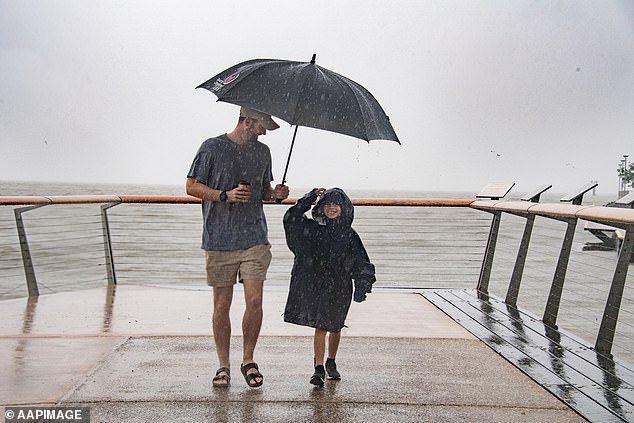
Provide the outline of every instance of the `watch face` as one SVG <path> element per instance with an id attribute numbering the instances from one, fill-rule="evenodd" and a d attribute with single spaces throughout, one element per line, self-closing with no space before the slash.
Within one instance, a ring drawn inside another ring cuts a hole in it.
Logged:
<path id="1" fill-rule="evenodd" d="M 226 191 L 222 191 L 220 195 L 220 201 L 222 202 L 226 202 L 227 200 L 227 195 Z"/>

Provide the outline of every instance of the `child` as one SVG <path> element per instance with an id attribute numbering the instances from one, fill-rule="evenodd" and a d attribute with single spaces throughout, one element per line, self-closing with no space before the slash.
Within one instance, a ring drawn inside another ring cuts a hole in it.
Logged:
<path id="1" fill-rule="evenodd" d="M 351 226 L 354 215 L 354 209 L 351 201 L 342 189 L 336 188 L 329 189 L 319 188 L 309 192 L 287 211 L 283 219 L 287 245 L 295 256 L 283 321 L 315 328 L 314 341 L 314 373 L 310 380 L 311 384 L 323 387 L 327 372 L 329 379 L 338 380 L 341 376 L 337 369 L 335 360 L 340 340 L 340 332 L 344 325 L 353 295 L 353 278 L 354 282 L 354 298 L 356 302 L 364 301 L 375 280 L 375 271 L 358 234 Z M 324 366 L 325 342 L 328 333 L 328 356 Z M 319 200 L 312 210 L 313 219 L 309 219 L 304 214 Z"/>

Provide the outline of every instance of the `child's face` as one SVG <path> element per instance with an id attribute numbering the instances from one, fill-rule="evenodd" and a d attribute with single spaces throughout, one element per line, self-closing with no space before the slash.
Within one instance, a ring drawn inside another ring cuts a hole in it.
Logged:
<path id="1" fill-rule="evenodd" d="M 326 217 L 330 219 L 337 219 L 341 214 L 341 208 L 338 204 L 334 203 L 328 203 L 323 206 L 323 212 Z"/>

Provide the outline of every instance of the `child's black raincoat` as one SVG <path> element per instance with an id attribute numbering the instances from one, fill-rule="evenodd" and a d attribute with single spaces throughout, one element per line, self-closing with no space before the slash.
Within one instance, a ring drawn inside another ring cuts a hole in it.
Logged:
<path id="1" fill-rule="evenodd" d="M 287 245 L 295 256 L 287 301 L 284 314 L 284 321 L 338 333 L 343 326 L 350 306 L 353 293 L 353 278 L 356 289 L 355 300 L 361 302 L 370 291 L 375 279 L 374 265 L 370 262 L 360 237 L 351 226 L 354 216 L 354 209 L 352 203 L 344 191 L 338 188 L 332 188 L 326 192 L 312 210 L 313 220 L 304 216 L 318 196 L 313 191 L 309 192 L 287 211 L 283 219 Z M 338 219 L 328 219 L 323 215 L 322 206 L 331 202 L 338 203 L 343 211 Z"/>

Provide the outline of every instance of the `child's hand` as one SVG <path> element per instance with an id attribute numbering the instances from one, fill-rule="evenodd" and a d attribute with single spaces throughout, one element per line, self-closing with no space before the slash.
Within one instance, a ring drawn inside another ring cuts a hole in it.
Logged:
<path id="1" fill-rule="evenodd" d="M 313 203 L 313 205 L 317 203 L 319 200 L 324 194 L 326 190 L 326 189 L 322 187 L 323 188 L 316 188 L 313 190 L 317 196 L 317 198 Z"/>
<path id="2" fill-rule="evenodd" d="M 365 301 L 367 294 L 372 292 L 372 283 L 362 278 L 358 278 L 360 279 L 355 279 L 354 284 L 354 301 L 359 303 Z"/>
<path id="3" fill-rule="evenodd" d="M 366 300 L 366 293 L 357 289 L 354 292 L 354 301 L 358 303 L 360 303 Z"/>

